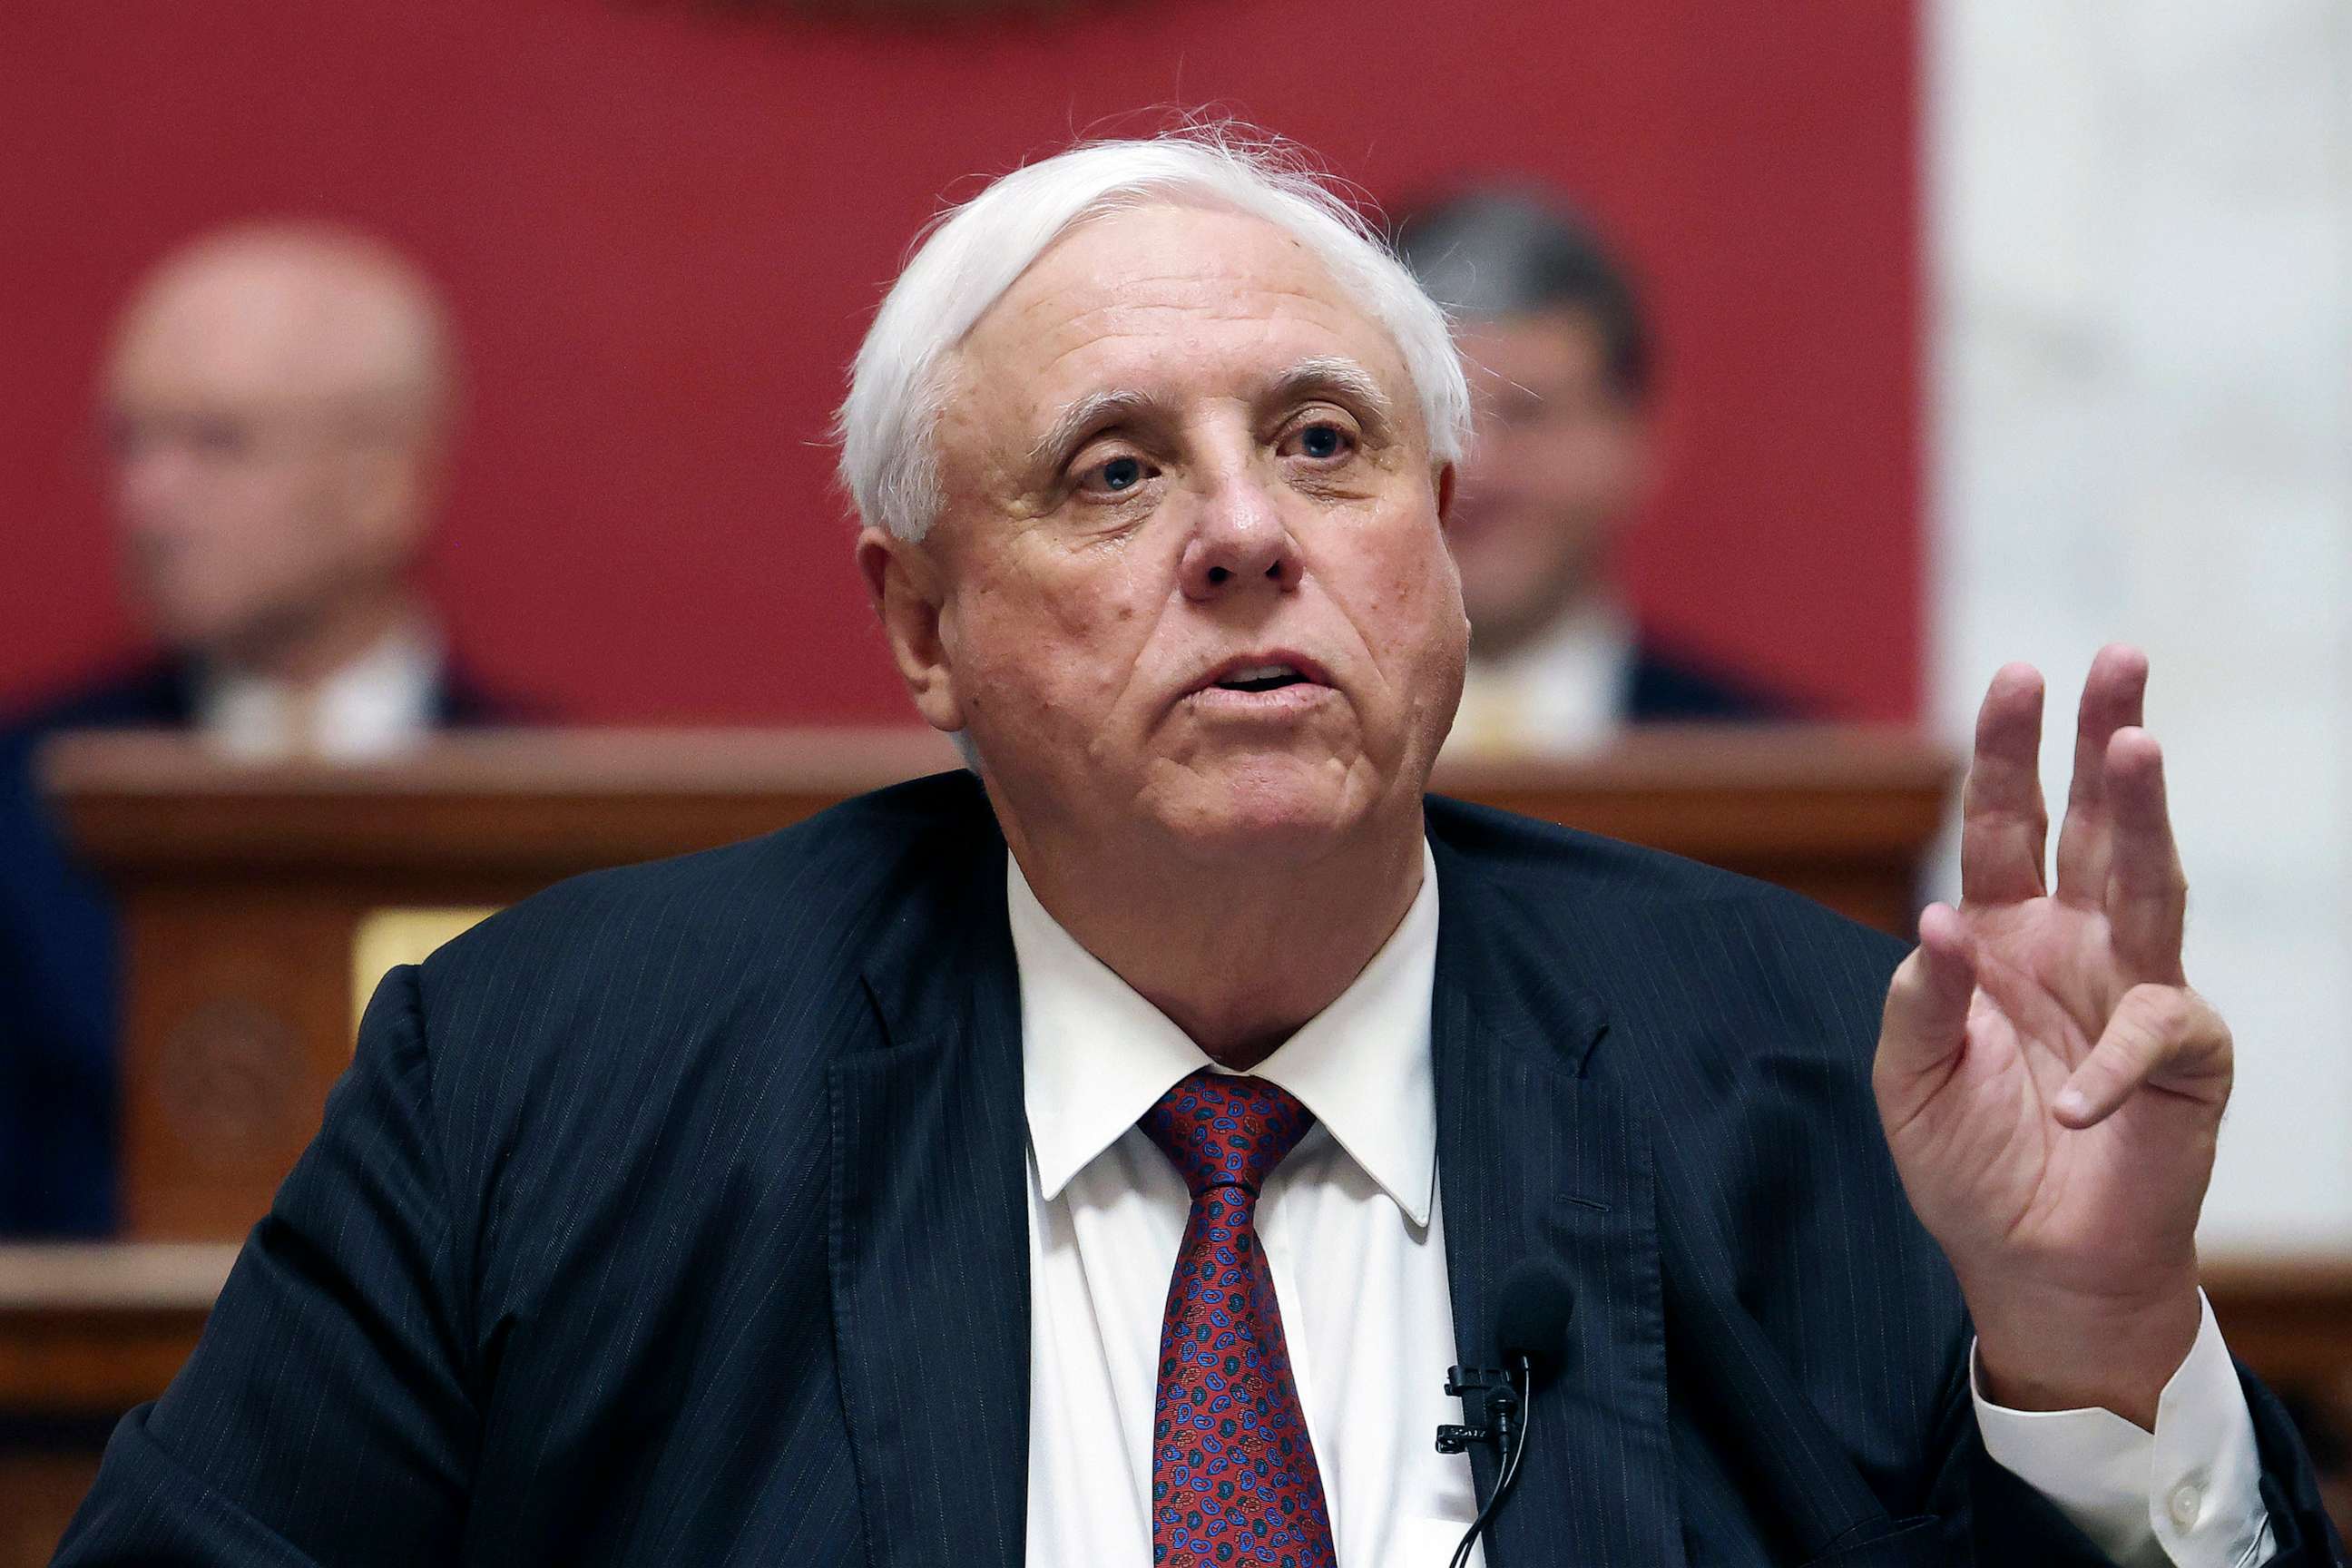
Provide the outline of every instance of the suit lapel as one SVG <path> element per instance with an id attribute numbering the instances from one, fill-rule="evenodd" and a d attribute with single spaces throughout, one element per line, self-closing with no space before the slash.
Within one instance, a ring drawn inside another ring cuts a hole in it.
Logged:
<path id="1" fill-rule="evenodd" d="M 1558 982 L 1556 963 L 1516 951 L 1508 923 L 1486 919 L 1495 893 L 1440 846 L 1441 931 L 1433 1016 L 1440 1183 L 1458 1354 L 1465 1364 L 1492 1364 L 1493 1295 L 1505 1272 L 1524 1257 L 1549 1258 L 1576 1283 L 1566 1365 L 1557 1382 L 1537 1394 L 1523 1471 L 1487 1542 L 1493 1568 L 1605 1563 L 1678 1564 L 1684 1560 L 1666 1420 L 1666 1375 L 1654 1173 L 1649 1130 L 1618 1086 L 1581 1071 L 1608 1026 L 1597 1001 Z M 1480 1501 L 1490 1497 L 1498 1467 L 1481 1448 L 1472 1455 Z"/>
<path id="2" fill-rule="evenodd" d="M 871 1563 L 890 1568 L 1020 1568 L 1026 1507 L 1030 1325 L 1024 1131 L 1016 977 L 1005 916 L 1001 843 L 938 909 L 913 908 L 866 970 L 888 1045 L 835 1064 L 830 1080 L 833 1139 L 830 1268 L 835 1344 Z"/>

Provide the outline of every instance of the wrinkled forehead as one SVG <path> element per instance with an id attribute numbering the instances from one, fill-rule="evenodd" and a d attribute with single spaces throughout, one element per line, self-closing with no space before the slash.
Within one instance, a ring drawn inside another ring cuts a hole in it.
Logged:
<path id="1" fill-rule="evenodd" d="M 1042 428 L 1075 399 L 1132 393 L 1171 399 L 1248 395 L 1251 385 L 1277 380 L 1305 363 L 1351 364 L 1401 410 L 1415 404 L 1402 355 L 1388 332 L 1309 245 L 1267 219 L 1220 206 L 1171 201 L 1096 214 L 1071 226 L 980 318 L 951 355 L 950 373 L 960 400 L 976 399 L 1015 423 Z"/>

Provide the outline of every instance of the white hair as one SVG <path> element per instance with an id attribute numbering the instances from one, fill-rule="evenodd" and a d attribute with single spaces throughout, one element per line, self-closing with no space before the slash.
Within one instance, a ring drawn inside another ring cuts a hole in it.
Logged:
<path id="1" fill-rule="evenodd" d="M 1199 202 L 1267 220 L 1308 247 L 1353 301 L 1391 335 L 1414 385 L 1434 461 L 1457 462 L 1468 440 L 1471 399 L 1445 315 L 1337 188 L 1276 143 L 1241 139 L 1224 129 L 1191 127 L 1148 140 L 1106 141 L 1081 145 L 1005 175 L 942 218 L 920 245 L 888 292 L 854 361 L 848 394 L 838 414 L 839 472 L 861 519 L 911 542 L 923 538 L 943 505 L 934 436 L 943 400 L 944 362 L 984 314 L 1055 241 L 1077 223 L 1103 213 L 1164 202 Z"/>

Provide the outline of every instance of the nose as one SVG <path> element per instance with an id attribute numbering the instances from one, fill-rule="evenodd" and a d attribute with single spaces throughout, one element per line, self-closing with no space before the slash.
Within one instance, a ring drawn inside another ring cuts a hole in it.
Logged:
<path id="1" fill-rule="evenodd" d="M 1198 526 L 1185 545 L 1179 570 L 1186 595 L 1196 602 L 1208 602 L 1269 582 L 1279 591 L 1296 590 L 1304 573 L 1297 545 L 1269 494 L 1254 478 L 1236 476 L 1220 484 L 1202 507 Z"/>

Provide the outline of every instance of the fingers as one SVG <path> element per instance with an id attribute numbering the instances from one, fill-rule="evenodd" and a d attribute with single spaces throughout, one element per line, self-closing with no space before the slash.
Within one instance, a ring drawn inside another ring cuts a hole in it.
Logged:
<path id="1" fill-rule="evenodd" d="M 1963 900 L 1969 904 L 2011 902 L 2042 895 L 2045 888 L 2043 871 L 2047 818 L 2041 793 L 2038 759 L 2042 697 L 2042 679 L 2030 665 L 2005 665 L 1993 678 L 1979 712 L 1973 756 L 1963 796 L 1961 858 Z"/>
<path id="2" fill-rule="evenodd" d="M 2134 986 L 2118 1004 L 2095 1049 L 2077 1066 L 2052 1104 L 2060 1123 L 2080 1131 L 2098 1124 L 2143 1088 L 2154 1087 L 2209 1102 L 2217 1111 L 2228 1098 L 2233 1069 L 2232 1044 L 2227 1026 L 2208 1003 L 2183 985 L 2147 984 Z"/>
<path id="3" fill-rule="evenodd" d="M 2160 748 L 2153 736 L 2141 728 L 2125 728 L 2109 738 L 2105 768 L 2112 837 L 2111 861 L 2105 901 L 2116 955 L 2135 978 L 2173 985 L 2182 984 L 2182 952 L 2187 888 L 2169 820 Z"/>
<path id="4" fill-rule="evenodd" d="M 2107 743 L 2119 729 L 2142 725 L 2148 666 L 2146 656 L 2137 648 L 2118 644 L 2103 648 L 2095 658 L 2085 680 L 2078 710 L 2075 744 L 2067 809 L 2059 837 L 2056 862 L 2056 896 L 2086 910 L 2101 908 L 2107 891 L 2111 839 L 2106 785 Z"/>
<path id="5" fill-rule="evenodd" d="M 1931 904 L 1920 918 L 1920 944 L 1896 969 L 1885 1003 L 1874 1075 L 1885 1100 L 1909 1099 L 1904 1090 L 1925 1077 L 1938 1076 L 1962 1045 L 1976 983 L 1976 971 L 1970 945 L 1957 911 L 1944 903 Z"/>

